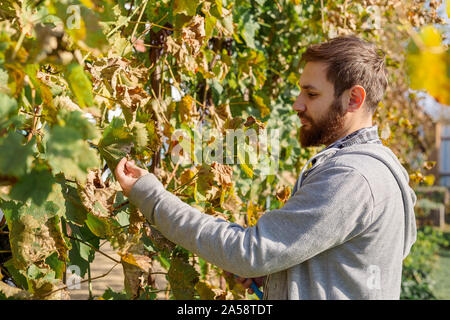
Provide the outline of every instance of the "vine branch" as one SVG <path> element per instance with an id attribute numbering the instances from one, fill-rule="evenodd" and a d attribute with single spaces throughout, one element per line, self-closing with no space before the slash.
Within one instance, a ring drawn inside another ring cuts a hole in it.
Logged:
<path id="1" fill-rule="evenodd" d="M 99 279 L 105 277 L 120 263 L 116 263 L 115 265 L 108 270 L 105 274 L 88 279 L 85 279 L 79 282 L 79 284 Z M 44 297 L 46 297 L 56 292 L 70 288 L 73 285 L 67 285 L 52 291 L 44 295 Z"/>
<path id="2" fill-rule="evenodd" d="M 121 262 L 105 253 L 98 249 L 92 245 L 80 239 L 70 236 L 67 235 L 68 238 L 74 240 L 78 241 L 88 246 L 93 249 L 97 252 L 103 255 L 113 261 L 117 263 L 121 263 Z"/>

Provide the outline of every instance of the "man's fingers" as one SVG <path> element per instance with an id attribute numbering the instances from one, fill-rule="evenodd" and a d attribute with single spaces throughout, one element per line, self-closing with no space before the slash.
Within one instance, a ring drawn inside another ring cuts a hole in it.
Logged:
<path id="1" fill-rule="evenodd" d="M 127 170 L 131 172 L 132 173 L 139 173 L 142 169 L 138 167 L 134 164 L 134 161 L 127 161 L 125 164 Z"/>
<path id="2" fill-rule="evenodd" d="M 133 163 L 131 161 L 127 161 L 129 162 L 126 162 L 125 166 L 128 171 L 134 178 L 138 178 L 148 173 L 148 171 L 137 166 Z"/>
<path id="3" fill-rule="evenodd" d="M 251 278 L 247 278 L 249 279 L 246 279 L 242 285 L 246 288 L 248 289 L 248 287 L 249 289 L 253 281 Z"/>
<path id="4" fill-rule="evenodd" d="M 124 173 L 125 169 L 125 163 L 127 162 L 127 158 L 125 157 L 119 161 L 119 162 L 116 167 L 115 172 L 116 177 L 122 177 Z"/>

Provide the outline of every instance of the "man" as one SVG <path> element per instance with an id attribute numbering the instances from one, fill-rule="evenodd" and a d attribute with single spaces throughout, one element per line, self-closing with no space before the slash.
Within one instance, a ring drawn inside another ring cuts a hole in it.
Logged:
<path id="1" fill-rule="evenodd" d="M 303 147 L 326 145 L 325 149 L 310 159 L 303 169 L 295 186 L 291 197 L 282 208 L 266 212 L 254 227 L 246 228 L 199 212 L 165 190 L 155 176 L 122 158 L 115 172 L 125 194 L 166 237 L 223 269 L 239 275 L 242 279 L 266 276 L 264 287 L 264 299 L 398 299 L 400 295 L 402 264 L 416 238 L 414 207 L 417 198 L 409 185 L 408 174 L 391 150 L 383 145 L 379 139 L 377 126 L 372 126 L 372 114 L 383 96 L 387 83 L 384 55 L 372 44 L 352 36 L 336 37 L 325 43 L 310 46 L 301 58 L 306 64 L 300 79 L 301 92 L 293 106 L 301 120 L 300 141 Z M 250 280 L 244 281 L 248 288 Z"/>

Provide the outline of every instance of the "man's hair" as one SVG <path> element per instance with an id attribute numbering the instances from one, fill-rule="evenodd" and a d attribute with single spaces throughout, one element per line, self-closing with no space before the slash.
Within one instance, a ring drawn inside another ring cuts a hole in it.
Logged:
<path id="1" fill-rule="evenodd" d="M 344 91 L 355 85 L 360 85 L 366 90 L 366 101 L 367 111 L 373 114 L 377 106 L 383 97 L 388 83 L 387 76 L 387 70 L 384 62 L 385 56 L 385 52 L 377 48 L 374 44 L 361 39 L 353 35 L 347 35 L 334 38 L 326 42 L 309 46 L 301 58 L 301 62 L 324 62 L 328 64 L 327 75 L 327 80 L 334 84 L 334 92 L 335 98 L 340 97 Z"/>

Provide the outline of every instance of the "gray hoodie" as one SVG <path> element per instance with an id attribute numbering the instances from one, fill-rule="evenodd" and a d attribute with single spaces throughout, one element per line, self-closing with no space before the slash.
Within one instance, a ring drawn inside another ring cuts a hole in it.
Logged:
<path id="1" fill-rule="evenodd" d="M 306 171 L 308 164 L 304 167 L 291 197 L 282 208 L 266 212 L 253 227 L 247 228 L 202 213 L 188 205 L 166 190 L 153 174 L 144 175 L 133 186 L 129 198 L 158 229 L 167 238 L 223 269 L 244 277 L 267 276 L 264 286 L 264 299 L 400 299 L 402 261 L 408 254 L 417 237 L 414 210 L 416 199 L 415 192 L 408 186 L 409 178 L 407 172 L 393 153 L 378 140 L 365 139 L 365 135 L 356 133 L 356 138 L 339 145 L 333 144 L 309 160 L 314 165 Z M 368 129 L 376 131 L 376 126 Z"/>

